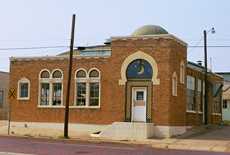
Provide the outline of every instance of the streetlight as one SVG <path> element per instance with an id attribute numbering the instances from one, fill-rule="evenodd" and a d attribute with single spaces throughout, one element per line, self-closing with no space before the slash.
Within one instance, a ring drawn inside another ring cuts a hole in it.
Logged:
<path id="1" fill-rule="evenodd" d="M 215 30 L 213 26 L 211 29 L 207 31 L 205 30 L 203 31 L 204 37 L 204 55 L 205 71 L 205 75 L 204 79 L 205 83 L 205 99 L 204 106 L 205 104 L 204 109 L 204 117 L 205 115 L 204 119 L 205 117 L 204 122 L 206 126 L 208 123 L 208 85 L 207 76 L 208 72 L 207 63 L 207 35 L 210 31 L 213 35 L 215 32 Z"/>

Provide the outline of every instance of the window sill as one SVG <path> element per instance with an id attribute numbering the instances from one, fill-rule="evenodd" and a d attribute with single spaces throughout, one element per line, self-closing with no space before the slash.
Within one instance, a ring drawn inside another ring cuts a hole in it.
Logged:
<path id="1" fill-rule="evenodd" d="M 212 115 L 222 116 L 221 115 L 223 114 L 219 113 L 212 113 Z"/>
<path id="2" fill-rule="evenodd" d="M 73 109 L 77 108 L 75 109 L 100 109 L 100 106 L 69 106 L 69 108 Z"/>
<path id="3" fill-rule="evenodd" d="M 202 114 L 204 113 L 200 111 L 197 113 Z"/>
<path id="4" fill-rule="evenodd" d="M 17 100 L 23 101 L 27 101 L 31 98 L 17 98 Z"/>
<path id="5" fill-rule="evenodd" d="M 38 108 L 64 108 L 66 107 L 62 105 L 60 106 L 53 106 L 47 105 L 49 106 L 42 105 L 44 106 L 40 105 L 39 104 Z"/>
<path id="6" fill-rule="evenodd" d="M 186 113 L 194 113 L 195 115 L 196 111 L 188 111 L 190 110 L 186 111 Z"/>

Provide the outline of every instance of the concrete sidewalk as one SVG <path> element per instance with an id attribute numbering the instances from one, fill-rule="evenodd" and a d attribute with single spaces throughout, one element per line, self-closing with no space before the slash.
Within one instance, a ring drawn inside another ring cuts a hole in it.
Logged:
<path id="1" fill-rule="evenodd" d="M 67 140 L 73 141 L 77 140 L 78 141 L 86 141 L 98 143 L 103 142 L 110 142 L 128 144 L 142 144 L 151 146 L 155 148 L 167 149 L 188 150 L 206 151 L 225 152 L 230 152 L 230 126 L 225 126 L 221 128 L 210 129 L 200 132 L 196 132 L 193 134 L 183 136 L 174 138 L 164 139 L 155 139 L 155 138 L 136 141 L 118 141 L 107 139 L 91 137 L 86 132 L 82 132 L 78 130 L 78 132 L 74 131 L 69 131 L 70 139 Z M 16 127 L 11 128 L 11 136 L 15 136 L 32 137 L 38 138 L 59 139 L 63 139 L 63 130 L 57 129 L 30 128 Z M 7 135 L 7 122 L 0 122 L 0 135 Z"/>

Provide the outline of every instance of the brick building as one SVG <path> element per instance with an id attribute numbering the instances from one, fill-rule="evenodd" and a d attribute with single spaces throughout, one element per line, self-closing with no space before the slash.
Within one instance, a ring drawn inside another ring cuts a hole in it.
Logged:
<path id="1" fill-rule="evenodd" d="M 157 136 L 162 137 L 180 134 L 185 132 L 187 128 L 195 125 L 199 125 L 203 123 L 203 90 L 204 68 L 200 65 L 193 63 L 187 62 L 187 44 L 164 29 L 158 26 L 147 25 L 137 29 L 131 36 L 117 37 L 112 37 L 106 41 L 104 45 L 85 47 L 80 47 L 74 51 L 72 79 L 71 84 L 70 109 L 70 113 L 69 117 L 72 124 L 78 123 L 99 125 L 104 124 L 112 126 L 101 133 L 103 136 L 127 136 L 130 132 L 143 131 L 144 137 Z M 10 79 L 10 88 L 16 90 L 17 94 L 17 98 L 11 100 L 12 116 L 12 120 L 16 122 L 38 122 L 63 123 L 64 117 L 64 109 L 68 69 L 68 52 L 56 56 L 34 57 L 12 57 L 10 60 L 11 64 L 10 69 L 11 74 Z M 208 76 L 209 84 L 209 123 L 219 123 L 221 120 L 221 95 L 217 88 L 222 84 L 223 78 L 211 72 L 210 71 Z M 141 130 L 137 130 L 133 128 L 141 128 Z M 118 135 L 116 130 L 120 130 Z"/>
<path id="2" fill-rule="evenodd" d="M 223 75 L 224 80 L 224 84 L 223 89 L 222 92 L 223 90 L 222 97 L 223 104 L 222 107 L 222 117 L 223 121 L 230 121 L 230 72 L 218 72 L 217 74 L 221 75 L 222 77 Z"/>
<path id="3" fill-rule="evenodd" d="M 9 79 L 9 73 L 0 71 L 0 120 L 2 120 L 7 119 L 8 113 L 8 95 Z"/>

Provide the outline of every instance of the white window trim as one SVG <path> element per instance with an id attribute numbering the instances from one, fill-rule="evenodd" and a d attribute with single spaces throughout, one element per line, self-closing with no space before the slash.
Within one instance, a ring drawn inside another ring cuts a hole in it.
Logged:
<path id="1" fill-rule="evenodd" d="M 173 72 L 172 79 L 172 96 L 177 96 L 177 84 L 178 86 L 177 81 L 177 76 L 176 72 Z"/>
<path id="2" fill-rule="evenodd" d="M 194 76 L 188 75 L 186 77 L 186 82 L 187 84 L 186 91 L 187 89 L 195 91 L 195 84 L 196 84 L 195 80 L 196 80 Z M 188 88 L 188 79 L 194 79 L 191 81 L 195 82 L 193 84 L 193 88 L 191 89 L 192 88 Z M 186 101 L 186 112 L 191 113 L 196 113 L 196 110 L 190 110 L 188 109 L 188 105 Z M 187 98 L 187 95 L 186 96 Z"/>
<path id="3" fill-rule="evenodd" d="M 24 77 L 22 78 L 18 81 L 17 97 L 18 100 L 29 100 L 30 98 L 30 80 Z M 21 90 L 20 85 L 20 83 L 28 83 L 28 96 L 26 97 L 20 97 Z"/>
<path id="4" fill-rule="evenodd" d="M 196 111 L 190 110 L 186 110 L 187 113 L 198 113 Z"/>
<path id="5" fill-rule="evenodd" d="M 87 73 L 87 70 L 83 68 L 79 68 L 79 69 L 75 71 L 75 89 L 74 98 L 74 102 L 73 106 L 70 106 L 70 108 L 84 108 L 82 109 L 87 108 L 98 109 L 100 108 L 101 92 L 101 74 L 100 70 L 96 68 L 91 68 Z M 92 82 L 98 82 L 99 84 L 99 93 L 98 106 L 90 106 L 89 104 L 90 96 L 89 91 L 90 93 L 90 85 L 88 85 Z M 77 82 L 85 82 L 86 84 L 86 105 L 84 106 L 78 106 L 77 103 Z M 78 71 L 79 71 L 81 70 L 85 71 L 86 75 L 86 78 L 77 78 L 76 75 Z M 92 70 L 97 70 L 99 74 L 99 77 L 96 77 L 90 78 L 89 75 Z"/>
<path id="6" fill-rule="evenodd" d="M 223 114 L 219 113 L 212 113 L 212 115 L 216 115 L 221 116 Z"/>
<path id="7" fill-rule="evenodd" d="M 41 108 L 62 108 L 64 107 L 63 96 L 63 83 L 64 75 L 62 70 L 60 69 L 53 69 L 53 70 L 51 73 L 48 69 L 44 69 L 40 71 L 39 76 L 39 85 L 38 102 L 38 106 L 36 107 Z M 53 83 L 61 83 L 62 87 L 61 96 L 61 105 L 52 105 L 53 89 Z M 42 105 L 40 104 L 41 88 L 41 83 L 49 83 L 49 88 L 50 92 L 49 93 L 49 104 L 47 105 Z M 56 71 L 60 71 L 62 75 L 62 77 L 60 79 L 52 78 L 52 74 Z M 44 71 L 48 71 L 50 76 L 48 77 L 50 78 L 46 78 L 42 79 L 41 77 L 41 73 Z"/>

